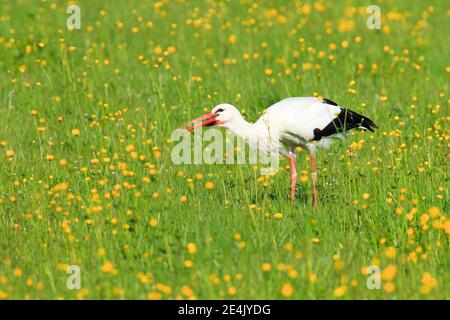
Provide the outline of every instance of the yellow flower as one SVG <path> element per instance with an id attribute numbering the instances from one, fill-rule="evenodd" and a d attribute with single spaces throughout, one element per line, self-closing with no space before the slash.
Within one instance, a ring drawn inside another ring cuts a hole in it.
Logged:
<path id="1" fill-rule="evenodd" d="M 55 191 L 67 190 L 69 186 L 68 183 L 64 182 L 61 183 L 56 185 L 55 185 L 53 189 Z"/>
<path id="2" fill-rule="evenodd" d="M 80 134 L 80 130 L 78 129 L 72 129 L 71 132 L 72 135 L 76 137 L 78 137 Z"/>
<path id="3" fill-rule="evenodd" d="M 337 48 L 337 44 L 335 43 L 330 43 L 328 47 L 329 47 L 330 50 L 336 50 Z"/>
<path id="4" fill-rule="evenodd" d="M 228 294 L 231 295 L 235 295 L 237 291 L 236 287 L 232 286 L 228 288 Z"/>
<path id="5" fill-rule="evenodd" d="M 334 262 L 334 266 L 335 270 L 337 270 L 338 271 L 343 269 L 344 267 L 345 269 L 345 264 L 340 258 L 338 259 Z"/>
<path id="6" fill-rule="evenodd" d="M 197 173 L 195 176 L 197 180 L 202 180 L 203 178 L 203 174 L 201 173 Z"/>
<path id="7" fill-rule="evenodd" d="M 339 287 L 335 289 L 334 288 L 333 295 L 337 297 L 341 297 L 346 293 L 347 289 L 348 288 L 344 285 Z"/>
<path id="8" fill-rule="evenodd" d="M 88 295 L 89 291 L 87 288 L 84 288 L 76 294 L 76 299 L 81 300 L 82 300 Z"/>
<path id="9" fill-rule="evenodd" d="M 101 256 L 105 256 L 106 252 L 104 248 L 100 247 L 98 250 L 98 255 Z"/>
<path id="10" fill-rule="evenodd" d="M 368 193 L 364 193 L 363 195 L 363 199 L 366 200 L 368 200 L 370 198 L 370 194 Z"/>
<path id="11" fill-rule="evenodd" d="M 69 266 L 68 264 L 64 263 L 58 263 L 57 265 L 57 269 L 61 271 L 66 271 Z"/>
<path id="12" fill-rule="evenodd" d="M 277 19 L 280 24 L 285 24 L 287 22 L 287 18 L 285 16 L 281 15 L 277 18 Z"/>
<path id="13" fill-rule="evenodd" d="M 434 218 L 440 215 L 440 209 L 436 207 L 430 207 L 428 211 L 431 217 Z"/>
<path id="14" fill-rule="evenodd" d="M 161 299 L 161 295 L 160 293 L 156 293 L 152 292 L 153 293 L 148 293 L 147 296 L 148 299 L 151 300 L 159 300 Z"/>
<path id="15" fill-rule="evenodd" d="M 272 267 L 271 264 L 266 262 L 267 263 L 263 263 L 262 266 L 263 271 L 267 272 L 271 270 Z"/>
<path id="16" fill-rule="evenodd" d="M 11 158 L 13 157 L 15 153 L 14 150 L 13 150 L 9 149 L 11 150 L 6 150 L 6 155 Z"/>
<path id="17" fill-rule="evenodd" d="M 54 156 L 52 155 L 47 155 L 46 158 L 48 161 L 53 161 L 54 160 Z"/>
<path id="18" fill-rule="evenodd" d="M 408 254 L 408 259 L 413 262 L 416 263 L 417 261 L 417 254 L 414 252 L 412 252 Z"/>
<path id="19" fill-rule="evenodd" d="M 193 293 L 192 289 L 188 286 L 184 285 L 185 286 L 182 286 L 180 290 L 181 290 L 181 291 L 185 296 L 189 298 L 190 297 L 194 294 Z"/>
<path id="20" fill-rule="evenodd" d="M 124 294 L 124 289 L 118 287 L 114 287 L 113 290 L 113 295 L 118 296 L 123 296 Z"/>
<path id="21" fill-rule="evenodd" d="M 180 197 L 180 201 L 182 202 L 186 202 L 187 201 L 187 197 L 188 196 L 184 195 Z"/>
<path id="22" fill-rule="evenodd" d="M 14 275 L 17 277 L 23 276 L 22 275 L 23 273 L 21 269 L 20 268 L 16 268 L 14 271 Z"/>
<path id="23" fill-rule="evenodd" d="M 395 278 L 397 270 L 396 266 L 391 264 L 391 265 L 386 266 L 383 270 L 381 274 L 382 279 L 385 281 L 391 281 Z"/>
<path id="24" fill-rule="evenodd" d="M 437 287 L 438 283 L 436 279 L 428 272 L 425 272 L 422 276 L 421 281 L 422 285 L 420 291 L 423 294 L 428 294 L 433 288 Z"/>
<path id="25" fill-rule="evenodd" d="M 446 234 L 450 234 L 450 220 L 446 220 L 444 224 L 444 229 Z"/>
<path id="26" fill-rule="evenodd" d="M 102 264 L 101 271 L 107 273 L 113 272 L 114 268 L 114 266 L 111 261 L 106 261 L 103 265 Z"/>
<path id="27" fill-rule="evenodd" d="M 214 189 L 214 183 L 212 182 L 206 182 L 205 184 L 205 188 L 209 190 Z"/>
<path id="28" fill-rule="evenodd" d="M 236 35 L 233 34 L 228 37 L 228 42 L 233 44 L 236 43 L 237 39 Z"/>
<path id="29" fill-rule="evenodd" d="M 189 259 L 188 259 L 184 261 L 184 266 L 187 268 L 191 268 L 193 265 L 193 261 Z"/>
<path id="30" fill-rule="evenodd" d="M 395 290 L 395 285 L 391 282 L 387 282 L 383 287 L 386 292 L 391 293 Z"/>
<path id="31" fill-rule="evenodd" d="M 265 69 L 264 72 L 264 74 L 268 76 L 272 75 L 273 71 L 270 69 Z"/>
<path id="32" fill-rule="evenodd" d="M 195 254 L 197 250 L 197 248 L 195 244 L 193 243 L 188 243 L 187 248 L 188 252 L 191 254 Z"/>
<path id="33" fill-rule="evenodd" d="M 385 251 L 384 253 L 387 258 L 394 258 L 396 255 L 396 249 L 393 247 L 388 247 Z"/>
<path id="34" fill-rule="evenodd" d="M 320 243 L 320 239 L 318 238 L 313 238 L 312 241 L 315 245 L 316 244 Z"/>
<path id="35" fill-rule="evenodd" d="M 281 289 L 281 295 L 285 297 L 289 297 L 292 296 L 293 292 L 293 288 L 291 284 L 289 283 L 284 283 Z"/>
<path id="36" fill-rule="evenodd" d="M 144 273 L 140 272 L 139 274 L 138 272 L 138 277 L 139 281 L 143 284 L 150 284 L 152 281 L 152 277 L 151 273 Z"/>
<path id="37" fill-rule="evenodd" d="M 156 227 L 158 223 L 157 219 L 153 218 L 151 218 L 148 222 L 149 226 L 154 227 Z"/>

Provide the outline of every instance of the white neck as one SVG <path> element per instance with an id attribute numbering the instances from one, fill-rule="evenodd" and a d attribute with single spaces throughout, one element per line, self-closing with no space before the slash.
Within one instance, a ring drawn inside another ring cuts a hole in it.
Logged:
<path id="1" fill-rule="evenodd" d="M 235 119 L 230 123 L 223 126 L 232 132 L 236 135 L 242 138 L 249 144 L 251 148 L 256 149 L 267 152 L 272 152 L 275 150 L 279 150 L 280 146 L 278 134 L 270 131 L 266 123 L 259 121 L 252 123 L 247 122 L 241 115 L 240 117 Z"/>
<path id="2" fill-rule="evenodd" d="M 254 124 L 252 123 L 247 122 L 241 115 L 239 118 L 235 118 L 233 121 L 223 126 L 238 136 L 245 139 L 249 139 L 256 134 L 254 127 Z"/>

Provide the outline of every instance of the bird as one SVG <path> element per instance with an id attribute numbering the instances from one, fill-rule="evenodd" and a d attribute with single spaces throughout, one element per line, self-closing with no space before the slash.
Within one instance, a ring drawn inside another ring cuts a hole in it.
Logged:
<path id="1" fill-rule="evenodd" d="M 209 112 L 193 120 L 186 123 L 180 127 L 190 132 L 205 126 L 209 127 L 214 126 L 226 128 L 238 136 L 244 138 L 249 145 L 257 148 L 267 153 L 280 155 L 289 158 L 290 163 L 291 201 L 293 206 L 296 190 L 297 173 L 295 161 L 295 151 L 298 146 L 309 151 L 313 189 L 314 208 L 318 207 L 318 195 L 316 186 L 317 180 L 316 166 L 315 162 L 317 149 L 327 148 L 337 139 L 343 140 L 350 130 L 355 129 L 374 132 L 377 126 L 374 122 L 367 117 L 340 105 L 330 99 L 319 97 L 290 97 L 279 101 L 268 107 L 256 122 L 252 123 L 247 122 L 236 107 L 227 103 L 218 104 Z"/>

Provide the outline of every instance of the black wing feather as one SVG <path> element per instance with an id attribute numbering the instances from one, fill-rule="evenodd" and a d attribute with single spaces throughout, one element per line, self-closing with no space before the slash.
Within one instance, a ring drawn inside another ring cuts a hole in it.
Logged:
<path id="1" fill-rule="evenodd" d="M 314 129 L 314 136 L 313 140 L 317 141 L 324 137 L 332 135 L 337 133 L 344 132 L 348 131 L 355 128 L 360 128 L 368 130 L 372 132 L 375 131 L 372 129 L 378 128 L 374 122 L 368 118 L 358 113 L 348 109 L 340 107 L 341 111 L 337 117 L 326 126 L 322 130 L 318 128 Z M 332 105 L 338 106 L 336 103 L 328 99 L 324 99 L 323 102 Z"/>

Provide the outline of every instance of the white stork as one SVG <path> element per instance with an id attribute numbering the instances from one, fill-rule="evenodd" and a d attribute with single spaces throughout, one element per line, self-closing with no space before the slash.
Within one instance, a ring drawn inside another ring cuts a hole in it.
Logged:
<path id="1" fill-rule="evenodd" d="M 317 207 L 317 201 L 315 157 L 317 148 L 326 148 L 330 146 L 333 139 L 341 139 L 350 130 L 356 128 L 373 131 L 377 126 L 368 118 L 348 109 L 342 107 L 330 100 L 313 97 L 292 97 L 281 100 L 269 107 L 255 123 L 250 123 L 245 120 L 237 108 L 229 104 L 219 104 L 206 114 L 187 123 L 181 127 L 191 131 L 204 126 L 217 126 L 226 128 L 235 134 L 245 139 L 250 146 L 255 146 L 259 149 L 269 153 L 276 152 L 289 158 L 291 170 L 291 192 L 292 204 L 294 201 L 297 173 L 295 163 L 295 149 L 298 145 L 309 151 L 312 171 L 314 206 Z"/>

